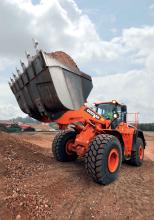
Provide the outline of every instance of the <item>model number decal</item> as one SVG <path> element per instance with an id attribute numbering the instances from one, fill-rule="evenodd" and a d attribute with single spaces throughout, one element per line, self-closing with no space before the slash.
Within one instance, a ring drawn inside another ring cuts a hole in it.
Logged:
<path id="1" fill-rule="evenodd" d="M 88 108 L 86 108 L 85 111 L 98 120 L 100 119 L 100 116 L 98 115 L 90 109 Z"/>

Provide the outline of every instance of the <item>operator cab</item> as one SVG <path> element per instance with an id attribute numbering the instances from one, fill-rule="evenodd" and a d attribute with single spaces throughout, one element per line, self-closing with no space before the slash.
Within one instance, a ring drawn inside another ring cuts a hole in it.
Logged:
<path id="1" fill-rule="evenodd" d="M 96 103 L 95 104 L 96 108 L 96 112 L 104 117 L 105 119 L 113 121 L 112 126 L 113 128 L 117 128 L 115 127 L 121 122 L 126 122 L 127 109 L 126 105 L 119 104 L 116 100 L 111 101 L 113 102 Z M 115 115 L 117 115 L 117 118 L 115 118 Z"/>

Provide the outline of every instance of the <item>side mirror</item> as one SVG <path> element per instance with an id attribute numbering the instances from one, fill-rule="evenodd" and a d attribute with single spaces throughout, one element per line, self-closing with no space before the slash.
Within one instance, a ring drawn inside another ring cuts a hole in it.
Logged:
<path id="1" fill-rule="evenodd" d="M 118 113 L 114 113 L 113 116 L 114 120 L 115 119 L 119 118 L 119 114 Z"/>

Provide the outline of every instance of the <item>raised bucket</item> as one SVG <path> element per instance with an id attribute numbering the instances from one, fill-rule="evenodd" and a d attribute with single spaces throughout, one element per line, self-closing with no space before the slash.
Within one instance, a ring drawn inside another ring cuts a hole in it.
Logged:
<path id="1" fill-rule="evenodd" d="M 90 76 L 80 71 L 72 59 L 68 55 L 63 52 L 46 53 L 41 51 L 35 56 L 34 56 L 28 66 L 20 76 L 11 84 L 11 88 L 22 111 L 37 120 L 43 121 L 45 117 L 52 121 L 58 118 L 65 112 L 69 110 L 73 110 L 78 109 L 84 104 L 92 88 L 92 80 Z"/>

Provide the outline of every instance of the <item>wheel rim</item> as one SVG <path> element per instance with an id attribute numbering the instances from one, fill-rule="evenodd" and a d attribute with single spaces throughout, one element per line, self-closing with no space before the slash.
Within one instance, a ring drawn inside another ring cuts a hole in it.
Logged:
<path id="1" fill-rule="evenodd" d="M 117 170 L 119 163 L 119 159 L 120 161 L 119 157 L 119 153 L 118 150 L 114 148 L 114 149 L 111 150 L 108 157 L 108 168 L 111 173 L 115 172 Z"/>
<path id="2" fill-rule="evenodd" d="M 141 161 L 143 158 L 144 153 L 144 149 L 143 149 L 142 145 L 140 145 L 139 150 L 139 157 Z"/>
<path id="3" fill-rule="evenodd" d="M 72 155 L 73 154 L 72 150 L 72 146 L 74 141 L 75 140 L 71 139 L 67 141 L 65 149 L 66 149 L 66 152 L 68 155 Z"/>

